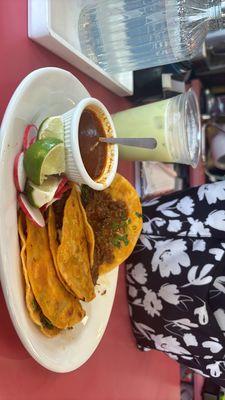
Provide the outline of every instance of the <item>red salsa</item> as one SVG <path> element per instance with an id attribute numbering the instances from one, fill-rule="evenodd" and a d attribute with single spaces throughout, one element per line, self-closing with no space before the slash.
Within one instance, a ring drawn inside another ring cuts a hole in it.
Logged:
<path id="1" fill-rule="evenodd" d="M 79 146 L 81 154 L 82 159 L 86 170 L 90 177 L 94 180 L 100 177 L 106 165 L 107 155 L 107 144 L 105 143 L 99 142 L 98 137 L 105 137 L 105 131 L 101 121 L 95 113 L 91 109 L 87 109 L 83 111 L 80 119 L 79 128 Z"/>

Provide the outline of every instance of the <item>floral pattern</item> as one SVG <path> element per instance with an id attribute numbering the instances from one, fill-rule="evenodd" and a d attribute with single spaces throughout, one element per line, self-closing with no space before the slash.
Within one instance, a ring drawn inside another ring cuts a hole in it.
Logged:
<path id="1" fill-rule="evenodd" d="M 212 185 L 210 184 L 203 185 L 199 187 L 198 192 L 198 197 L 201 202 L 204 198 L 205 197 L 208 204 L 209 205 L 216 204 L 220 199 L 221 201 L 225 200 L 225 182 L 218 182 L 213 184 L 213 191 L 212 189 Z"/>
<path id="2" fill-rule="evenodd" d="M 206 367 L 207 370 L 210 370 L 210 376 L 216 378 L 220 377 L 221 373 L 220 364 L 222 363 L 218 362 L 216 362 L 212 364 L 208 364 Z"/>
<path id="3" fill-rule="evenodd" d="M 155 293 L 151 290 L 152 289 L 148 290 L 145 288 L 143 288 L 145 295 L 143 300 L 143 304 L 144 308 L 148 314 L 150 314 L 153 318 L 155 315 L 159 316 L 162 309 L 162 304 L 161 300 L 157 298 L 156 293 Z"/>
<path id="4" fill-rule="evenodd" d="M 198 239 L 200 240 L 195 240 L 193 243 L 193 249 L 191 250 L 195 251 L 199 251 L 204 252 L 206 248 L 206 244 L 204 240 Z"/>
<path id="5" fill-rule="evenodd" d="M 193 218 L 188 218 L 188 222 L 190 223 L 190 229 L 189 234 L 192 236 L 198 236 L 202 237 L 207 236 L 211 236 L 210 230 L 204 226 L 203 222 L 199 221 L 198 219 L 194 220 Z"/>
<path id="6" fill-rule="evenodd" d="M 193 213 L 194 209 L 194 203 L 192 198 L 188 196 L 185 196 L 179 201 L 177 205 L 177 209 L 182 213 L 186 215 L 191 215 Z"/>
<path id="7" fill-rule="evenodd" d="M 225 239 L 225 181 L 213 184 L 207 185 L 155 199 L 143 205 L 143 229 L 136 247 L 127 264 L 127 281 L 129 308 L 132 325 L 138 348 L 144 351 L 155 349 L 165 352 L 168 356 L 179 362 L 184 363 L 197 372 L 205 376 L 213 378 L 220 385 L 225 386 L 225 348 L 224 344 L 225 336 L 225 275 L 224 271 Z"/>
<path id="8" fill-rule="evenodd" d="M 152 333 L 151 338 L 155 345 L 155 348 L 158 350 L 163 350 L 161 351 L 172 353 L 177 355 L 182 354 L 190 354 L 190 352 L 186 349 L 181 346 L 180 342 L 176 338 L 172 336 L 154 335 Z"/>
<path id="9" fill-rule="evenodd" d="M 181 221 L 177 220 L 170 220 L 167 228 L 169 232 L 177 232 L 181 230 L 182 226 L 182 225 Z"/>
<path id="10" fill-rule="evenodd" d="M 190 259 L 186 251 L 187 248 L 184 240 L 182 239 L 175 240 L 169 239 L 170 240 L 158 241 L 155 245 L 156 250 L 153 257 L 152 262 L 152 271 L 157 271 L 158 267 L 161 277 L 167 277 L 171 274 L 175 275 L 179 275 L 181 272 L 181 267 L 188 267 L 190 264 Z"/>
<path id="11" fill-rule="evenodd" d="M 207 309 L 206 304 L 207 303 L 203 302 L 203 305 L 194 309 L 194 315 L 196 315 L 198 316 L 198 320 L 200 325 L 207 325 L 209 321 L 208 313 Z"/>
<path id="12" fill-rule="evenodd" d="M 214 210 L 216 211 L 212 211 L 208 216 L 206 220 L 206 225 L 208 225 L 212 228 L 223 231 L 225 230 L 225 210 Z"/>
<path id="13" fill-rule="evenodd" d="M 197 341 L 196 336 L 195 336 L 191 333 L 186 333 L 185 335 L 184 333 L 183 339 L 186 345 L 186 346 L 190 347 L 188 346 L 198 346 L 198 342 Z"/>
<path id="14" fill-rule="evenodd" d="M 225 310 L 221 308 L 217 309 L 214 313 L 214 316 L 216 319 L 221 330 L 225 335 Z"/>
<path id="15" fill-rule="evenodd" d="M 177 285 L 171 284 L 165 284 L 161 286 L 159 291 L 157 295 L 165 301 L 171 304 L 178 305 L 180 301 L 180 296 L 179 291 L 177 287 Z"/>
<path id="16" fill-rule="evenodd" d="M 132 269 L 131 274 L 135 281 L 141 284 L 145 284 L 147 279 L 147 272 L 142 263 L 139 263 Z"/>

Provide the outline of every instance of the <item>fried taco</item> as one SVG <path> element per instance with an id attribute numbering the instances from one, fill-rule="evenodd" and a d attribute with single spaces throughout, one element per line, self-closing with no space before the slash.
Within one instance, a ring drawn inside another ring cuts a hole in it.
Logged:
<path id="1" fill-rule="evenodd" d="M 96 282 L 98 275 L 108 272 L 125 261 L 133 250 L 140 234 L 142 227 L 142 209 L 139 197 L 134 187 L 121 175 L 117 174 L 113 182 L 109 188 L 103 191 L 95 191 L 88 187 L 83 185 L 81 191 L 81 200 L 87 216 L 87 219 L 93 230 L 95 239 L 94 258 L 93 269 L 94 281 Z"/>
<path id="2" fill-rule="evenodd" d="M 63 217 L 63 212 L 65 205 L 66 200 L 67 200 L 70 193 L 68 190 L 63 196 L 54 206 L 54 211 L 52 206 L 49 207 L 48 216 L 48 229 L 49 243 L 56 271 L 57 274 L 59 279 L 66 289 L 72 294 L 73 294 L 72 290 L 69 287 L 66 282 L 63 278 L 58 267 L 57 260 L 57 254 L 59 245 L 61 240 L 61 236 Z"/>
<path id="3" fill-rule="evenodd" d="M 94 286 L 91 274 L 91 266 L 93 262 L 94 254 L 94 237 L 93 232 L 86 219 L 86 215 L 81 205 L 80 199 L 80 195 L 75 184 L 73 186 L 68 198 L 62 202 L 57 202 L 50 207 L 49 211 L 48 230 L 50 246 L 53 256 L 57 273 L 65 287 L 78 298 L 88 302 L 92 300 L 95 296 Z"/>
<path id="4" fill-rule="evenodd" d="M 40 329 L 45 336 L 52 337 L 56 336 L 60 331 L 60 329 L 56 328 L 44 315 L 41 310 L 34 296 L 28 277 L 26 266 L 27 261 L 26 260 L 26 245 L 25 222 L 25 218 L 23 214 L 19 212 L 18 221 L 18 229 L 20 241 L 20 246 L 21 250 L 20 253 L 23 272 L 25 284 L 25 300 L 28 311 L 31 319 Z"/>
<path id="5" fill-rule="evenodd" d="M 45 335 L 51 337 L 56 335 L 63 329 L 68 328 L 81 321 L 85 314 L 78 300 L 91 301 L 95 296 L 94 286 L 99 275 L 106 273 L 122 263 L 132 252 L 140 234 L 142 226 L 142 210 L 138 194 L 131 184 L 118 173 L 109 188 L 103 191 L 95 191 L 83 184 L 80 192 L 75 184 L 71 186 L 71 190 L 65 193 L 61 199 L 49 207 L 47 227 L 41 228 L 36 226 L 21 214 L 19 214 L 18 228 L 21 246 L 21 257 L 26 289 L 26 304 L 31 318 L 39 327 Z"/>
<path id="6" fill-rule="evenodd" d="M 56 273 L 50 249 L 47 231 L 47 227 L 39 228 L 26 218 L 26 273 L 35 299 L 43 314 L 52 325 L 60 329 L 65 329 L 71 327 L 82 320 L 85 314 L 78 300 L 68 292 L 59 280 Z"/>

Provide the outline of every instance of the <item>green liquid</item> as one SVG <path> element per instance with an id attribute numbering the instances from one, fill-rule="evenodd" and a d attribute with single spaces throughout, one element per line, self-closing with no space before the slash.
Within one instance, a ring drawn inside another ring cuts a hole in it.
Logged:
<path id="1" fill-rule="evenodd" d="M 154 103 L 130 109 L 117 113 L 112 116 L 116 131 L 118 137 L 131 138 L 141 137 L 146 138 L 155 138 L 157 141 L 157 146 L 154 150 L 127 146 L 119 146 L 119 157 L 126 160 L 147 160 L 169 162 L 173 162 L 172 156 L 169 150 L 166 137 L 167 133 L 165 128 L 166 110 L 168 103 L 170 99 Z"/>

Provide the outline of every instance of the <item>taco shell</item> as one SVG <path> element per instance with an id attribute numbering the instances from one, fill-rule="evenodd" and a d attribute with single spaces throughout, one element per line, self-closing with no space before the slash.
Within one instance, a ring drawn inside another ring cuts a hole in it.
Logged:
<path id="1" fill-rule="evenodd" d="M 26 266 L 26 238 L 24 230 L 25 219 L 22 213 L 20 213 L 18 219 L 18 228 L 19 236 L 21 244 L 21 251 L 20 253 L 23 273 L 25 284 L 25 300 L 28 311 L 31 319 L 39 328 L 45 336 L 49 337 L 53 337 L 57 335 L 61 330 L 50 324 L 46 323 L 46 319 L 37 303 L 32 290 L 28 277 Z"/>
<path id="2" fill-rule="evenodd" d="M 129 242 L 127 246 L 124 245 L 120 248 L 114 247 L 114 259 L 112 263 L 105 263 L 99 266 L 99 274 L 101 275 L 106 273 L 118 266 L 122 263 L 129 257 L 133 250 L 136 244 L 142 229 L 142 209 L 139 197 L 135 189 L 129 182 L 129 181 L 119 174 L 117 174 L 111 185 L 107 190 L 110 195 L 114 201 L 122 200 L 126 203 L 128 214 L 128 218 L 130 219 L 130 223 L 127 229 L 128 238 L 128 242 Z"/>
<path id="3" fill-rule="evenodd" d="M 58 267 L 57 259 L 57 255 L 59 244 L 57 240 L 57 233 L 55 215 L 54 211 L 52 206 L 49 207 L 48 218 L 48 232 L 50 249 L 51 251 L 55 267 L 56 272 L 59 279 L 64 286 L 67 290 L 69 292 L 74 295 L 72 291 L 64 280 L 62 276 Z"/>
<path id="4" fill-rule="evenodd" d="M 48 236 L 46 227 L 42 228 L 36 226 L 26 218 L 27 230 L 26 253 L 26 265 L 27 275 L 35 298 L 45 317 L 56 327 L 60 329 L 68 328 L 81 321 L 85 314 L 78 300 L 76 299 L 67 291 L 59 280 L 56 273 L 49 245 Z"/>
<path id="5" fill-rule="evenodd" d="M 64 211 L 62 230 L 61 241 L 57 251 L 57 260 L 56 262 L 57 268 L 62 279 L 77 298 L 88 302 L 94 299 L 95 295 L 94 285 L 92 280 L 91 271 L 91 263 L 93 258 L 94 240 L 93 232 L 87 225 L 85 221 L 85 216 L 80 205 L 80 194 L 74 185 L 65 206 Z"/>

